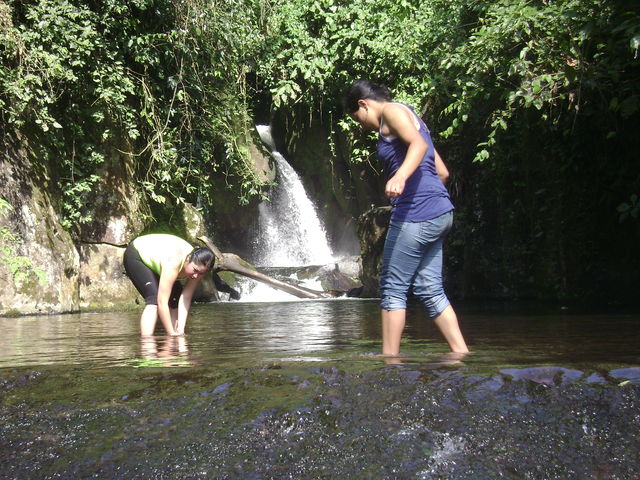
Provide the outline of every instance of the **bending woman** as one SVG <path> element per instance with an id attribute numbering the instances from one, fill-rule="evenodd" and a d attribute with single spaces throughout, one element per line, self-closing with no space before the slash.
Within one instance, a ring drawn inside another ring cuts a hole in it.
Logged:
<path id="1" fill-rule="evenodd" d="M 380 279 L 383 355 L 398 355 L 401 337 L 405 324 L 407 299 L 409 288 L 418 297 L 448 343 L 453 352 L 466 353 L 468 349 L 459 327 L 457 317 L 444 291 L 442 279 L 443 241 L 452 225 L 454 208 L 444 185 L 449 173 L 433 145 L 428 128 L 419 116 L 407 105 L 394 102 L 387 88 L 367 80 L 361 80 L 352 84 L 345 93 L 343 101 L 346 112 L 366 130 L 378 131 L 377 153 L 388 179 L 385 188 L 385 193 L 392 205 L 392 213 L 385 244 Z"/>
<path id="2" fill-rule="evenodd" d="M 215 257 L 211 250 L 204 248 L 194 248 L 182 238 L 168 234 L 149 234 L 135 238 L 125 250 L 123 261 L 126 273 L 140 294 L 144 297 L 146 305 L 141 316 L 140 322 L 141 336 L 152 336 L 159 316 L 167 334 L 174 336 L 184 334 L 187 319 L 193 295 L 202 278 L 212 267 Z M 178 280 L 186 279 L 184 288 Z"/>

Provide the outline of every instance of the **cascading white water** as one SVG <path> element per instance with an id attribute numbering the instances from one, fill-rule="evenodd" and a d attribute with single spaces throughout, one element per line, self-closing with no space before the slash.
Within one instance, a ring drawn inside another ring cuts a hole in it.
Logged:
<path id="1" fill-rule="evenodd" d="M 263 141 L 269 148 L 276 163 L 277 171 L 276 185 L 270 194 L 271 201 L 262 203 L 259 207 L 259 230 L 256 242 L 256 265 L 285 267 L 289 266 L 320 265 L 331 263 L 334 259 L 326 234 L 313 204 L 307 195 L 299 176 L 280 153 L 276 151 L 269 126 L 260 125 L 256 127 Z"/>
<path id="2" fill-rule="evenodd" d="M 266 201 L 259 205 L 258 231 L 255 238 L 253 263 L 260 267 L 294 267 L 312 265 L 324 265 L 333 263 L 334 259 L 326 234 L 313 204 L 309 198 L 299 177 L 283 156 L 277 151 L 268 126 L 258 125 L 256 128 L 262 140 L 269 149 L 276 164 L 276 185 L 270 193 L 270 201 Z M 241 291 L 241 301 L 250 302 L 266 302 L 297 301 L 297 297 L 280 290 L 275 289 L 266 284 L 243 278 L 235 285 Z M 323 290 L 319 280 L 306 280 L 302 286 L 315 290 Z M 295 282 L 297 278 L 295 274 L 290 279 Z"/>

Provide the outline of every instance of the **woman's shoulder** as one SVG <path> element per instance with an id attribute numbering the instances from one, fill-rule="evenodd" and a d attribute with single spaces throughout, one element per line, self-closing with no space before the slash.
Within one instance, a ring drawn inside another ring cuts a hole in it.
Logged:
<path id="1" fill-rule="evenodd" d="M 390 102 L 385 105 L 382 114 L 382 120 L 381 125 L 385 125 L 393 130 L 399 126 L 407 125 L 408 120 L 417 130 L 421 130 L 421 123 L 413 109 L 413 108 L 403 103 L 395 102 Z M 397 137 L 389 131 L 387 135 L 381 135 L 388 140 L 392 140 Z M 383 128 L 381 128 L 381 134 L 383 134 Z"/>
<path id="2" fill-rule="evenodd" d="M 409 113 L 413 114 L 413 107 L 403 103 L 399 102 L 389 102 L 384 105 L 383 112 L 386 113 Z"/>

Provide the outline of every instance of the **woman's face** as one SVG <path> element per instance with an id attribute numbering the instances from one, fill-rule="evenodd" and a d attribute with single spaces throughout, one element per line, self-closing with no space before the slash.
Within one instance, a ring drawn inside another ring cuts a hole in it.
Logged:
<path id="1" fill-rule="evenodd" d="M 359 107 L 356 111 L 349 114 L 352 119 L 361 125 L 363 129 L 368 130 L 376 130 L 378 127 L 375 122 L 374 116 L 367 103 L 363 100 L 358 101 Z"/>
<path id="2" fill-rule="evenodd" d="M 193 262 L 189 262 L 184 265 L 184 271 L 185 275 L 189 278 L 196 279 L 203 277 L 208 271 L 204 266 L 196 264 Z"/>

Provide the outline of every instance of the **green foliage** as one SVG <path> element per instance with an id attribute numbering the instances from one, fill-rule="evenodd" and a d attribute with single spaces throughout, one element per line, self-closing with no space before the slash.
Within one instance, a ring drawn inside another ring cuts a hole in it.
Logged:
<path id="1" fill-rule="evenodd" d="M 385 0 L 376 1 L 364 0 L 345 2 L 338 0 L 293 1 L 277 0 L 273 4 L 273 12 L 266 26 L 264 62 L 259 66 L 258 74 L 271 92 L 275 108 L 301 103 L 321 113 L 324 107 L 334 108 L 336 97 L 346 85 L 356 78 L 364 77 L 378 79 L 404 93 L 403 99 L 420 105 L 432 87 L 430 81 L 434 59 L 439 58 L 463 38 L 459 21 L 465 10 L 464 2 L 449 2 L 438 0 L 428 2 Z"/>
<path id="2" fill-rule="evenodd" d="M 631 77 L 621 81 L 621 74 L 637 65 L 637 48 L 629 49 L 640 30 L 640 19 L 620 3 L 595 0 L 569 0 L 554 2 L 536 2 L 521 0 L 492 3 L 482 15 L 468 40 L 451 55 L 441 61 L 442 75 L 452 82 L 453 100 L 443 111 L 452 117 L 451 125 L 442 133 L 445 137 L 461 131 L 464 124 L 474 123 L 488 132 L 485 140 L 479 143 L 475 160 L 486 160 L 499 135 L 511 128 L 511 120 L 516 112 L 530 110 L 551 128 L 570 134 L 575 117 L 609 109 L 626 118 L 638 111 L 638 90 Z M 598 95 L 601 105 L 590 103 Z"/>
<path id="3" fill-rule="evenodd" d="M 348 3 L 338 0 L 292 1 L 274 0 L 271 14 L 266 22 L 264 47 L 257 73 L 271 93 L 274 108 L 301 109 L 309 115 L 335 110 L 337 98 L 342 88 L 356 78 L 377 78 L 399 93 L 398 99 L 419 106 L 433 118 L 439 105 L 448 123 L 442 131 L 443 138 L 463 133 L 465 124 L 485 132 L 475 155 L 476 160 L 486 160 L 499 135 L 509 129 L 514 112 L 531 109 L 538 112 L 540 120 L 570 131 L 574 115 L 594 113 L 596 109 L 584 101 L 589 89 L 597 90 L 608 109 L 627 119 L 640 108 L 636 82 L 630 77 L 619 83 L 622 74 L 637 66 L 640 32 L 640 21 L 630 2 L 603 2 L 599 0 L 566 0 L 553 2 L 522 0 L 493 2 L 432 0 L 427 2 L 384 0 L 356 0 Z M 341 129 L 355 133 L 342 124 Z"/>
<path id="4" fill-rule="evenodd" d="M 617 208 L 619 215 L 619 221 L 623 222 L 631 218 L 638 220 L 640 217 L 640 200 L 637 194 L 632 194 L 630 197 L 628 202 L 624 202 L 620 204 Z"/>
<path id="5" fill-rule="evenodd" d="M 418 106 L 423 106 L 434 89 L 434 66 L 441 57 L 448 54 L 465 36 L 462 20 L 469 10 L 465 3 L 436 0 L 428 2 L 385 0 L 378 1 L 364 0 L 345 2 L 338 0 L 293 1 L 275 0 L 265 26 L 265 43 L 257 73 L 260 81 L 270 92 L 275 109 L 282 108 L 292 113 L 299 125 L 319 115 L 329 124 L 334 136 L 339 132 L 346 133 L 351 141 L 350 163 L 375 163 L 373 135 L 363 135 L 354 123 L 343 117 L 337 102 L 344 88 L 356 78 L 373 78 L 385 83 L 399 93 L 399 99 Z"/>
<path id="6" fill-rule="evenodd" d="M 63 196 L 63 222 L 71 230 L 93 219 L 92 198 L 116 152 L 123 152 L 134 159 L 135 179 L 155 206 L 168 211 L 186 201 L 208 203 L 213 184 L 233 188 L 242 204 L 264 189 L 248 163 L 247 135 L 253 126 L 253 109 L 258 103 L 293 120 L 288 127 L 296 132 L 315 119 L 327 129 L 329 150 L 340 155 L 345 143 L 350 163 L 374 162 L 374 135 L 365 135 L 339 111 L 340 92 L 355 78 L 370 78 L 386 83 L 400 100 L 414 105 L 425 118 L 453 175 L 450 185 L 463 224 L 457 244 L 468 259 L 474 255 L 483 276 L 478 283 L 501 284 L 505 291 L 517 291 L 553 276 L 549 289 L 563 294 L 587 258 L 588 269 L 601 272 L 606 259 L 595 254 L 605 228 L 588 219 L 591 215 L 631 230 L 638 212 L 636 199 L 628 195 L 640 188 L 637 160 L 638 137 L 634 130 L 640 115 L 640 16 L 634 0 L 351 0 L 99 0 L 0 0 L 0 123 L 30 138 Z M 504 264 L 499 267 L 486 255 L 499 245 Z"/>
<path id="7" fill-rule="evenodd" d="M 20 243 L 20 237 L 10 231 L 3 225 L 0 229 L 0 261 L 10 272 L 14 283 L 16 287 L 20 288 L 30 277 L 35 276 L 41 286 L 48 286 L 45 272 L 40 268 L 34 265 L 33 261 L 27 257 L 17 254 Z M 0 197 L 0 216 L 4 215 L 14 208 L 5 200 Z"/>
<path id="8" fill-rule="evenodd" d="M 207 2 L 196 0 L 175 2 L 168 0 L 104 1 L 88 3 L 75 0 L 10 0 L 0 3 L 0 103 L 3 124 L 20 130 L 42 147 L 42 156 L 47 159 L 63 194 L 64 225 L 69 229 L 92 220 L 91 200 L 109 159 L 117 149 L 134 157 L 137 178 L 151 200 L 161 204 L 200 200 L 207 201 L 209 176 L 219 172 L 236 179 L 238 195 L 243 201 L 260 191 L 261 186 L 250 168 L 241 137 L 251 126 L 247 98 L 246 76 L 259 39 L 251 35 L 257 21 L 245 1 Z"/>

